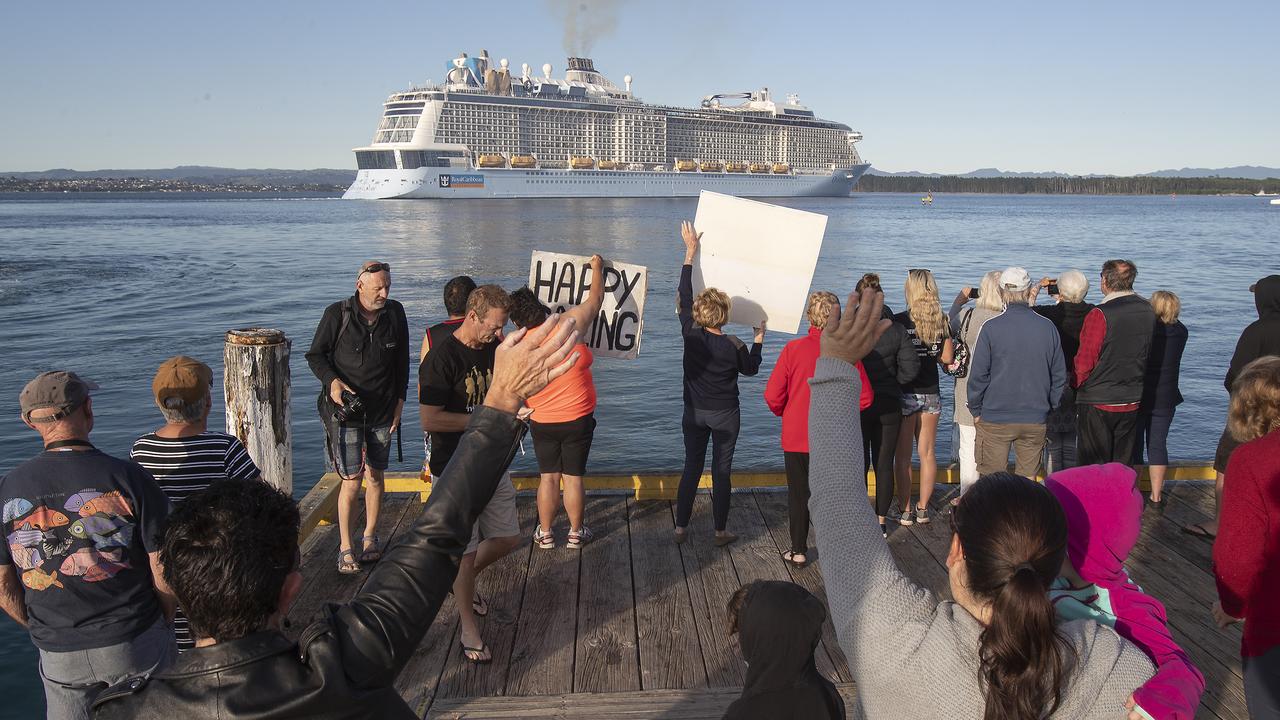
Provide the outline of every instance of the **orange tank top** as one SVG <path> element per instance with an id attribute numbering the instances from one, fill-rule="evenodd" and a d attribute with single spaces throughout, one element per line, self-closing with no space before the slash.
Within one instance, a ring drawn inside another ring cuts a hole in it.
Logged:
<path id="1" fill-rule="evenodd" d="M 592 413 L 595 408 L 597 399 L 592 374 L 590 369 L 593 362 L 593 356 L 586 343 L 578 343 L 575 349 L 581 356 L 569 371 L 552 381 L 549 385 L 526 401 L 527 406 L 533 410 L 531 420 L 541 423 L 557 423 L 573 421 Z"/>

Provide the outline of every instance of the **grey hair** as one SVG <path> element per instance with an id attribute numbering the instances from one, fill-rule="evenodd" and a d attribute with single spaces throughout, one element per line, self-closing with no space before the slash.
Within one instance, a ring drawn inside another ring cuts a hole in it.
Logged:
<path id="1" fill-rule="evenodd" d="M 1024 290 L 1012 290 L 1001 286 L 999 289 L 999 294 L 1005 306 L 1016 304 L 1021 304 L 1028 305 L 1032 294 L 1033 288 L 1029 287 Z"/>
<path id="2" fill-rule="evenodd" d="M 163 416 L 167 422 L 178 424 L 192 423 L 202 420 L 209 406 L 210 396 L 206 394 L 202 399 L 194 403 L 185 403 L 181 398 L 175 397 L 166 398 L 163 405 L 160 409 Z"/>
<path id="3" fill-rule="evenodd" d="M 1063 301 L 1075 303 L 1083 302 L 1090 288 L 1088 279 L 1080 270 L 1071 269 L 1059 275 L 1057 283 L 1059 291 L 1059 296 Z"/>
<path id="4" fill-rule="evenodd" d="M 1002 271 L 994 270 L 985 274 L 980 283 L 980 292 L 975 304 L 977 308 L 997 312 L 1003 312 L 1006 308 L 1006 304 L 1003 298 L 999 281 Z"/>

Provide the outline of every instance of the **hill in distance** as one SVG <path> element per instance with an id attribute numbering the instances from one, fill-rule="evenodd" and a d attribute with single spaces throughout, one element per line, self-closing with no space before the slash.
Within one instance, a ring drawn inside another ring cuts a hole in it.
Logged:
<path id="1" fill-rule="evenodd" d="M 303 170 L 281 169 L 240 169 L 205 166 L 179 166 L 167 169 L 108 169 L 85 171 L 66 169 L 55 169 L 31 172 L 0 172 L 0 177 L 11 177 L 27 180 L 68 180 L 113 178 L 117 179 L 134 178 L 153 180 L 177 180 L 198 183 L 297 185 L 312 184 L 347 185 L 355 180 L 356 170 L 326 168 Z"/>
<path id="2" fill-rule="evenodd" d="M 1139 177 L 1175 177 L 1188 178 L 1211 177 L 1256 179 L 1275 178 L 1280 177 L 1280 168 L 1257 166 L 1237 166 L 1222 168 L 1184 168 L 1180 170 L 1163 170 L 1136 175 Z M 953 175 L 962 178 L 1055 178 L 1078 177 L 1092 178 L 1113 176 L 1102 174 L 1091 174 L 1079 176 L 1053 171 L 1037 172 L 1015 171 L 1004 171 L 997 168 L 982 168 L 966 173 Z M 913 171 L 895 172 L 882 171 L 872 167 L 867 174 L 894 177 L 941 177 L 942 173 Z"/>

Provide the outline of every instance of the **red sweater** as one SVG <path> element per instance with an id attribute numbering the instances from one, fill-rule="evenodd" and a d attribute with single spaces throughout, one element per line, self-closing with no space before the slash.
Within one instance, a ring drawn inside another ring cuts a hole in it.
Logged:
<path id="1" fill-rule="evenodd" d="M 787 343 L 784 347 L 770 376 L 765 389 L 765 401 L 774 414 L 782 417 L 781 446 L 785 452 L 809 452 L 808 435 L 808 419 L 810 398 L 809 379 L 813 377 L 820 350 L 821 329 L 811 327 L 807 335 Z M 861 381 L 860 408 L 865 410 L 873 402 L 873 392 L 868 378 L 860 361 L 857 366 Z M 861 422 L 857 417 L 852 422 Z"/>
<path id="2" fill-rule="evenodd" d="M 1239 446 L 1231 455 L 1225 477 L 1219 529 L 1213 548 L 1214 569 L 1221 604 L 1227 614 L 1245 619 L 1241 655 L 1248 657 L 1258 657 L 1280 644 L 1280 566 L 1280 554 L 1280 430 L 1273 430 L 1268 435 Z"/>

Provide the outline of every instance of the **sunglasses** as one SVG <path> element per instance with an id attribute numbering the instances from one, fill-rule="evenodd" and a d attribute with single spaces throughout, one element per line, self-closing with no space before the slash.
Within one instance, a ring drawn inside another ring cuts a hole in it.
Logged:
<path id="1" fill-rule="evenodd" d="M 373 263 L 361 269 L 361 274 L 369 273 L 390 272 L 391 268 L 389 264 L 385 263 Z"/>

